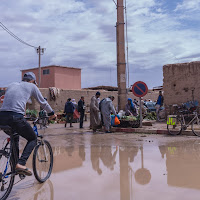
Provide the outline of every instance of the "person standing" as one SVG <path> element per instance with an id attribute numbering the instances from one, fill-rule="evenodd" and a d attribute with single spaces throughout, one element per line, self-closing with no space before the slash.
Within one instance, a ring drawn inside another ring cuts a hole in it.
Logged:
<path id="1" fill-rule="evenodd" d="M 70 123 L 70 127 L 73 127 L 72 124 L 74 110 L 74 106 L 72 102 L 71 103 L 71 98 L 69 98 L 66 103 L 65 105 L 64 112 L 65 114 L 66 112 L 66 121 L 65 126 L 66 128 L 68 121 Z"/>
<path id="2" fill-rule="evenodd" d="M 164 100 L 164 98 L 162 94 L 162 91 L 159 91 L 159 94 L 156 104 L 155 108 L 156 106 L 156 113 L 157 121 L 159 121 L 159 111 L 161 106 L 163 106 Z"/>
<path id="3" fill-rule="evenodd" d="M 114 100 L 114 96 L 109 96 L 109 97 L 104 99 L 104 101 L 102 101 L 101 106 L 101 111 L 103 118 L 103 120 L 106 134 L 107 133 L 111 133 L 111 111 L 115 116 L 117 115 L 114 107 L 112 101 Z"/>
<path id="4" fill-rule="evenodd" d="M 95 133 L 97 129 L 100 124 L 99 107 L 98 99 L 100 96 L 100 92 L 97 92 L 96 95 L 91 98 L 90 109 L 90 127 L 92 128 Z"/>
<path id="5" fill-rule="evenodd" d="M 83 128 L 83 122 L 85 111 L 85 105 L 84 98 L 82 95 L 81 98 L 78 103 L 78 111 L 80 114 L 80 128 Z"/>
<path id="6" fill-rule="evenodd" d="M 73 103 L 75 109 L 78 109 L 78 105 L 75 100 L 76 99 L 72 99 L 72 103 Z"/>

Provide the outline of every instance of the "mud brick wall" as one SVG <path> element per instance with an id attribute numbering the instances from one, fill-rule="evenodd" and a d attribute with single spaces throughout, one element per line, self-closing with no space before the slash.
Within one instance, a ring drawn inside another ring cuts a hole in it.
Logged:
<path id="1" fill-rule="evenodd" d="M 56 112 L 59 111 L 64 110 L 64 106 L 68 98 L 75 99 L 78 104 L 78 102 L 81 96 L 84 96 L 85 98 L 85 104 L 89 106 L 90 102 L 92 96 L 96 94 L 97 91 L 91 90 L 60 90 L 60 93 L 58 97 L 55 101 L 50 101 L 50 96 L 49 89 L 45 88 L 39 90 L 41 91 L 41 92 L 44 97 L 46 97 L 49 103 Z M 100 93 L 101 93 L 100 99 L 102 99 L 111 95 L 115 97 L 114 103 L 115 109 L 117 106 L 117 98 L 118 92 L 116 91 L 101 91 L 100 89 Z M 150 90 L 146 96 L 142 99 L 150 99 L 154 101 L 156 101 L 156 100 L 158 96 L 158 92 L 156 91 L 152 91 Z M 39 110 L 40 108 L 39 104 L 34 100 L 32 100 L 32 104 L 26 106 L 28 107 L 26 108 Z M 130 92 L 129 91 L 128 98 L 137 99 L 138 99 Z"/>
<path id="2" fill-rule="evenodd" d="M 196 100 L 200 101 L 200 62 L 199 61 L 195 62 L 174 64 L 163 65 L 163 74 L 164 78 L 163 82 L 164 100 L 166 107 L 169 107 L 174 104 L 180 104 L 184 103 L 188 101 Z"/>

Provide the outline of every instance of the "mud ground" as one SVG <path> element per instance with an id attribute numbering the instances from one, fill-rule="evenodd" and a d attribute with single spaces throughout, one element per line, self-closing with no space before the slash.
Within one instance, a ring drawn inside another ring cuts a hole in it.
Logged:
<path id="1" fill-rule="evenodd" d="M 71 200 L 142 200 L 146 199 L 153 200 L 157 199 L 168 200 L 186 200 L 190 199 L 195 200 L 199 200 L 200 192 L 200 138 L 193 136 L 185 136 L 183 135 L 174 137 L 166 135 L 140 134 L 129 134 L 121 133 L 103 134 L 101 131 L 94 134 L 87 128 L 79 129 L 76 123 L 73 128 L 64 128 L 64 124 L 56 124 L 49 127 L 44 134 L 46 139 L 51 143 L 54 154 L 54 165 L 53 172 L 49 180 L 43 184 L 39 184 L 34 177 L 27 177 L 22 181 L 15 185 L 8 199 L 13 200 Z M 0 132 L 0 147 L 2 147 L 3 140 L 7 136 L 2 132 Z M 30 157 L 27 165 L 30 169 L 32 166 L 32 157 Z M 25 145 L 23 138 L 20 143 L 20 150 Z M 16 183 L 20 178 L 16 177 Z M 43 130 L 39 132 L 43 133 Z"/>

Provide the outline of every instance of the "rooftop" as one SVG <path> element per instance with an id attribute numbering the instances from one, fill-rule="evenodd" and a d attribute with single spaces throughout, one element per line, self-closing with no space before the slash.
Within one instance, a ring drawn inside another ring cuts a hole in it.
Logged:
<path id="1" fill-rule="evenodd" d="M 43 66 L 40 68 L 47 68 L 54 67 L 67 68 L 72 69 L 81 70 L 81 68 L 70 67 L 57 65 L 50 65 L 48 66 Z M 38 69 L 38 67 L 33 68 L 26 69 L 20 70 L 22 71 L 30 70 L 37 69 Z"/>

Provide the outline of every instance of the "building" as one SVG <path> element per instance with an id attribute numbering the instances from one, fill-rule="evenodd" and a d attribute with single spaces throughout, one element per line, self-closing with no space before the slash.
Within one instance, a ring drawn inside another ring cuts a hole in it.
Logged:
<path id="1" fill-rule="evenodd" d="M 40 88 L 45 88 L 54 87 L 62 89 L 71 90 L 81 89 L 81 70 L 80 68 L 76 68 L 61 66 L 52 65 L 50 66 L 41 67 L 41 83 Z M 36 76 L 37 82 L 39 82 L 39 69 L 37 68 L 31 68 L 33 69 L 29 69 L 21 70 L 22 74 L 22 78 L 25 73 L 30 71 L 34 73 Z"/>
<path id="2" fill-rule="evenodd" d="M 200 74 L 200 61 L 186 63 L 170 64 L 163 66 L 163 74 L 164 78 L 163 82 L 164 98 L 164 102 L 166 106 L 170 106 L 174 104 L 178 104 L 180 105 L 189 101 L 197 100 L 200 104 L 200 78 L 199 80 Z"/>

